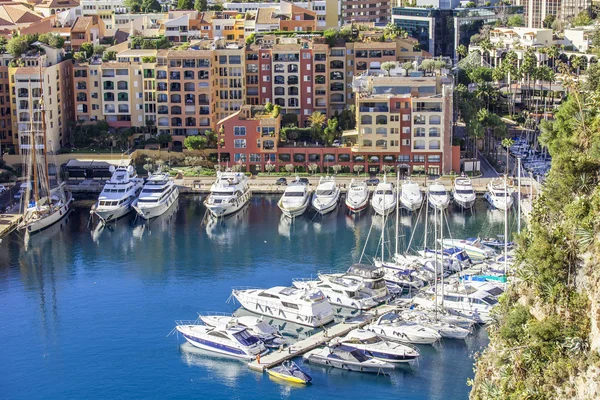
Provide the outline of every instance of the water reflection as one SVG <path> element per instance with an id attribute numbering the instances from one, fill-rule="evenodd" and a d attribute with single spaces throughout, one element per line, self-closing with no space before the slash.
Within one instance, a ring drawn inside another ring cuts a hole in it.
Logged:
<path id="1" fill-rule="evenodd" d="M 299 236 L 307 234 L 309 230 L 309 225 L 311 223 L 307 220 L 306 215 L 303 215 L 294 219 L 287 218 L 285 215 L 281 214 L 279 221 L 278 228 L 278 234 L 286 238 L 290 239 L 292 235 Z"/>
<path id="2" fill-rule="evenodd" d="M 213 379 L 217 377 L 224 384 L 231 387 L 238 387 L 240 380 L 240 376 L 244 374 L 248 374 L 248 368 L 246 364 L 237 359 L 216 353 L 197 348 L 187 342 L 179 346 L 182 360 L 185 364 L 191 367 L 199 367 L 206 371 L 206 379 Z"/>
<path id="3" fill-rule="evenodd" d="M 151 220 L 145 220 L 138 218 L 137 222 L 132 231 L 132 236 L 140 240 L 143 239 L 144 235 L 150 235 L 154 232 L 158 233 L 167 231 L 171 229 L 175 223 L 176 215 L 179 209 L 179 203 L 175 202 L 165 213 Z"/>
<path id="4" fill-rule="evenodd" d="M 230 245 L 234 243 L 236 237 L 243 236 L 248 229 L 250 204 L 248 203 L 237 212 L 234 214 L 220 218 L 215 218 L 211 216 L 207 216 L 204 221 L 206 226 L 206 233 L 209 239 L 213 241 L 222 244 Z"/>

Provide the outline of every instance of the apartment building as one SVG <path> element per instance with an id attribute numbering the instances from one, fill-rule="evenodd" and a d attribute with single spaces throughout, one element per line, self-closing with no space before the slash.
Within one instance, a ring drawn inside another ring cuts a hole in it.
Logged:
<path id="1" fill-rule="evenodd" d="M 12 57 L 8 54 L 0 55 L 0 154 L 9 153 L 14 153 L 15 147 L 13 140 L 13 134 L 11 116 L 10 82 L 8 70 L 8 65 Z"/>
<path id="2" fill-rule="evenodd" d="M 554 15 L 558 20 L 569 21 L 581 12 L 590 9 L 591 5 L 591 0 L 515 0 L 513 4 L 524 8 L 524 19 L 528 28 L 543 28 L 543 22 L 547 15 Z"/>
<path id="3" fill-rule="evenodd" d="M 266 111 L 263 106 L 257 106 L 243 105 L 239 111 L 218 122 L 219 141 L 218 152 L 220 161 L 224 163 L 237 163 L 249 166 L 247 170 L 255 173 L 264 171 L 266 163 L 276 164 L 279 138 L 279 131 L 281 123 L 281 115 L 274 116 Z"/>
<path id="4" fill-rule="evenodd" d="M 342 25 L 353 22 L 360 23 L 372 23 L 378 26 L 385 26 L 390 20 L 390 12 L 392 4 L 392 0 L 341 0 L 341 11 L 340 16 Z"/>
<path id="5" fill-rule="evenodd" d="M 78 1 L 73 0 L 44 0 L 33 6 L 34 11 L 35 11 L 46 17 L 75 8 L 80 6 Z"/>
<path id="6" fill-rule="evenodd" d="M 128 12 L 122 0 L 81 0 L 80 4 L 83 10 L 83 15 L 96 15 L 105 22 L 106 28 L 109 32 L 110 35 L 115 28 L 112 24 L 113 18 L 113 14 L 124 14 Z"/>
<path id="7" fill-rule="evenodd" d="M 56 151 L 69 142 L 69 122 L 76 120 L 73 111 L 73 65 L 71 60 L 62 60 L 62 51 L 53 47 L 42 45 L 45 54 L 35 53 L 27 54 L 21 57 L 24 67 L 8 67 L 11 102 L 13 106 L 12 122 L 13 142 L 17 151 L 21 154 L 28 149 L 29 139 L 27 135 L 20 135 L 20 132 L 28 130 L 32 119 L 36 130 L 42 130 L 42 105 L 45 111 L 45 127 L 49 151 Z"/>
<path id="8" fill-rule="evenodd" d="M 335 0 L 320 0 L 309 2 L 292 2 L 280 1 L 279 3 L 263 2 L 239 2 L 223 3 L 224 10 L 233 10 L 239 13 L 255 12 L 263 8 L 275 8 L 276 12 L 282 12 L 285 14 L 287 9 L 290 5 L 314 12 L 316 16 L 316 21 L 317 29 L 325 29 L 339 26 L 339 3 Z"/>
<path id="9" fill-rule="evenodd" d="M 406 173 L 423 172 L 433 175 L 448 172 L 453 169 L 451 148 L 453 96 L 452 80 L 441 76 L 402 76 L 392 70 L 391 76 L 374 72 L 367 75 L 355 78 L 354 87 L 356 94 L 356 131 L 344 133 L 344 137 L 352 143 L 352 153 L 374 161 L 393 155 L 396 162 L 401 163 Z"/>

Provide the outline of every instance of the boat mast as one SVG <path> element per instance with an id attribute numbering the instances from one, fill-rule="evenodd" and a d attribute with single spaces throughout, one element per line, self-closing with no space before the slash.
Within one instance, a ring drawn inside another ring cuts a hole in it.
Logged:
<path id="1" fill-rule="evenodd" d="M 39 104 L 41 116 L 42 131 L 43 139 L 43 146 L 42 152 L 44 155 L 46 188 L 48 197 L 48 203 L 51 208 L 52 206 L 50 199 L 50 186 L 49 175 L 48 158 L 47 137 L 46 133 L 45 112 L 45 108 L 43 98 L 43 82 L 42 65 L 40 62 L 40 68 L 39 72 L 40 78 L 40 100 Z"/>
<path id="2" fill-rule="evenodd" d="M 429 197 L 428 188 L 426 192 L 425 217 L 425 222 L 424 239 L 424 243 L 423 247 L 425 253 L 427 250 L 428 228 L 428 224 L 429 202 Z"/>
<path id="3" fill-rule="evenodd" d="M 32 163 L 33 177 L 32 182 L 34 190 L 34 199 L 36 203 L 39 199 L 38 178 L 37 164 L 36 157 L 36 145 L 35 134 L 33 126 L 33 111 L 32 104 L 33 100 L 31 82 L 31 78 L 29 78 L 29 94 L 28 98 L 29 100 L 30 122 L 31 147 Z"/>
<path id="4" fill-rule="evenodd" d="M 508 246 L 508 200 L 507 196 L 509 195 L 507 189 L 507 175 L 505 175 L 504 184 L 505 207 L 504 224 L 504 274 L 507 279 L 507 274 L 508 264 L 507 260 Z"/>
<path id="5" fill-rule="evenodd" d="M 438 265 L 438 254 L 437 250 L 438 228 L 437 224 L 438 222 L 437 216 L 438 208 L 434 206 L 434 282 L 435 304 L 435 317 L 437 320 L 438 297 L 437 275 Z"/>
<path id="6" fill-rule="evenodd" d="M 398 254 L 398 236 L 399 214 L 399 204 L 400 200 L 399 191 L 399 173 L 400 172 L 396 171 L 397 178 L 396 183 L 396 219 L 395 234 L 396 238 L 395 243 L 395 256 L 399 255 Z"/>
<path id="7" fill-rule="evenodd" d="M 518 207 L 517 232 L 520 233 L 521 231 L 521 157 L 517 157 L 518 169 L 518 196 L 517 194 L 518 200 Z"/>
<path id="8" fill-rule="evenodd" d="M 444 274 L 443 253 L 443 233 L 444 227 L 443 218 L 444 210 L 440 208 L 440 251 L 441 263 L 440 261 L 441 269 L 441 291 L 442 295 L 441 300 L 441 304 L 443 307 L 444 291 Z M 437 316 L 437 310 L 436 312 L 436 318 Z"/>
<path id="9" fill-rule="evenodd" d="M 382 251 L 381 258 L 382 265 L 383 267 L 384 257 L 384 251 L 385 231 L 385 191 L 384 189 L 383 204 L 382 223 L 381 245 L 381 253 Z"/>

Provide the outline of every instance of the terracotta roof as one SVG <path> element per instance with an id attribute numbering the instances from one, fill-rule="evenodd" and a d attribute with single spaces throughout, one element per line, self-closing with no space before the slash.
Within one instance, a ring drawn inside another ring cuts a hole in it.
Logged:
<path id="1" fill-rule="evenodd" d="M 37 67 L 19 67 L 15 72 L 15 74 L 22 74 L 26 75 L 37 74 L 39 75 L 40 73 L 40 69 Z"/>
<path id="2" fill-rule="evenodd" d="M 117 44 L 119 44 L 127 41 L 128 40 L 129 34 L 128 32 L 117 29 L 117 30 L 114 34 L 114 38 Z"/>
<path id="3" fill-rule="evenodd" d="M 278 18 L 274 18 L 273 15 L 276 10 L 275 8 L 262 8 L 257 11 L 256 19 L 256 23 L 259 24 L 276 24 L 280 23 Z"/>
<path id="4" fill-rule="evenodd" d="M 43 1 L 35 6 L 35 7 L 46 8 L 63 8 L 61 7 L 70 8 L 79 6 L 79 2 L 72 0 L 43 0 Z"/>
<path id="5" fill-rule="evenodd" d="M 93 18 L 89 16 L 85 16 L 83 17 L 78 17 L 73 25 L 71 29 L 71 31 L 87 31 L 88 27 L 92 24 L 93 24 Z"/>
<path id="6" fill-rule="evenodd" d="M 32 11 L 27 7 L 21 4 L 7 4 L 5 5 L 0 5 L 0 25 L 12 25 L 30 23 L 36 22 L 41 20 L 42 16 Z"/>

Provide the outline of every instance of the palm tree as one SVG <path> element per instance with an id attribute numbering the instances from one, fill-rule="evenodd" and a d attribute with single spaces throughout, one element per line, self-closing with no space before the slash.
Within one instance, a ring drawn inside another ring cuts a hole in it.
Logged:
<path id="1" fill-rule="evenodd" d="M 325 124 L 327 119 L 325 115 L 325 114 L 322 113 L 318 111 L 314 111 L 316 112 L 312 113 L 308 120 L 313 128 L 320 128 Z"/>
<path id="2" fill-rule="evenodd" d="M 580 68 L 582 65 L 582 61 L 579 57 L 575 56 L 574 55 L 571 61 L 571 67 L 576 70 L 576 75 L 579 75 L 580 73 Z"/>
<path id="3" fill-rule="evenodd" d="M 560 54 L 560 50 L 557 45 L 553 45 L 548 48 L 548 52 L 547 53 L 549 58 L 552 59 L 552 68 L 555 72 L 556 70 L 556 60 L 559 56 Z"/>
<path id="4" fill-rule="evenodd" d="M 505 175 L 508 175 L 509 155 L 509 148 L 514 144 L 514 140 L 511 138 L 510 138 L 507 137 L 502 140 L 502 146 L 505 147 L 506 151 L 506 160 Z"/>
<path id="5" fill-rule="evenodd" d="M 467 53 L 468 55 L 468 50 L 466 46 L 462 44 L 457 47 L 457 54 L 462 58 L 466 57 Z"/>

